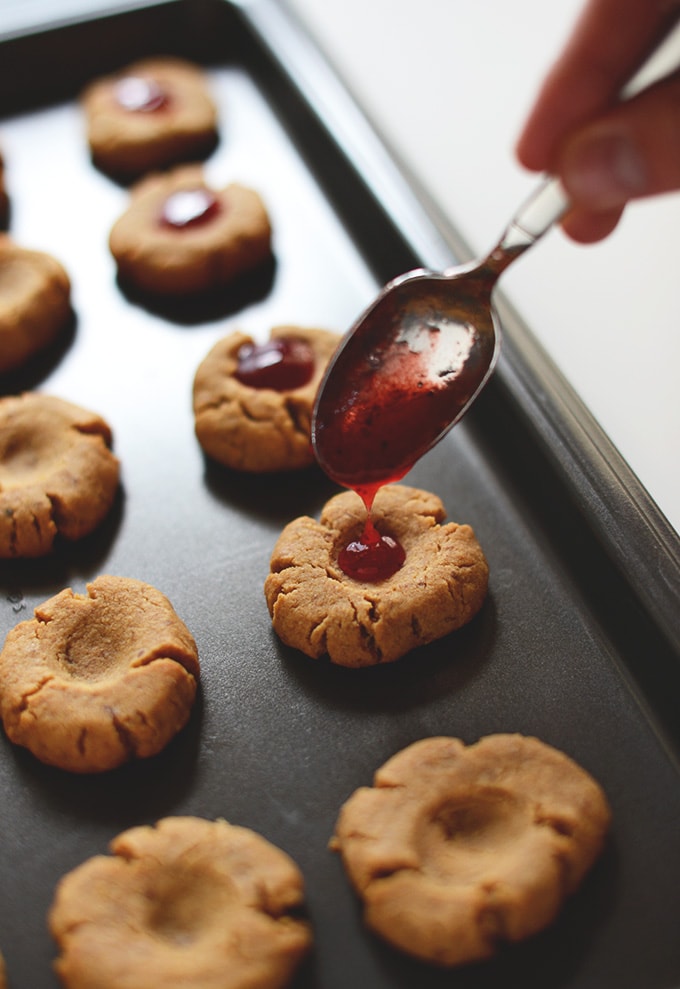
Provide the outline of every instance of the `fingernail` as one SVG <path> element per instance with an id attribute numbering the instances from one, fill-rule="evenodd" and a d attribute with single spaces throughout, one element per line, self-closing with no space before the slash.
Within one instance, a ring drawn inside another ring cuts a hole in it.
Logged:
<path id="1" fill-rule="evenodd" d="M 647 175 L 642 157 L 624 133 L 599 133 L 578 138 L 566 151 L 563 174 L 565 186 L 573 199 L 596 210 L 607 210 L 621 206 L 631 198 L 644 194 L 647 187 Z"/>

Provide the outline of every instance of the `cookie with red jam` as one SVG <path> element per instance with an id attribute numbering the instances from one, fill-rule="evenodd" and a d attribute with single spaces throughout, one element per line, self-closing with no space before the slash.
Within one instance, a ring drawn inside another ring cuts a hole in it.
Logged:
<path id="1" fill-rule="evenodd" d="M 128 208 L 117 220 L 110 231 L 109 244 L 122 283 L 153 296 L 190 296 L 223 288 L 245 273 L 261 265 L 271 257 L 271 225 L 265 205 L 256 191 L 236 183 L 217 189 L 208 186 L 201 166 L 189 165 L 145 177 L 131 188 Z"/>
<path id="2" fill-rule="evenodd" d="M 236 470 L 258 473 L 294 470 L 307 467 L 315 461 L 310 440 L 312 410 L 319 383 L 340 340 L 339 334 L 323 329 L 284 325 L 272 328 L 267 343 L 258 344 L 246 333 L 235 331 L 218 341 L 197 368 L 193 388 L 193 404 L 196 436 L 205 453 L 217 462 Z"/>
<path id="3" fill-rule="evenodd" d="M 131 180 L 153 170 L 158 170 L 183 162 L 203 160 L 215 147 L 218 137 L 218 113 L 202 69 L 190 62 L 178 58 L 160 57 L 137 61 L 111 75 L 95 80 L 84 91 L 81 99 L 86 122 L 86 133 L 93 160 L 100 169 L 117 178 Z"/>
<path id="4" fill-rule="evenodd" d="M 315 659 L 326 657 L 332 662 L 346 667 L 362 667 L 395 661 L 410 651 L 448 635 L 471 621 L 481 608 L 487 594 L 488 564 L 471 526 L 445 521 L 446 513 L 442 501 L 434 494 L 406 485 L 393 484 L 380 488 L 372 509 L 372 523 L 377 533 L 404 551 L 397 568 L 389 567 L 386 578 L 374 573 L 350 575 L 342 565 L 342 551 L 365 534 L 366 508 L 357 494 L 348 490 L 328 500 L 318 520 L 304 516 L 292 520 L 282 531 L 272 553 L 264 591 L 275 632 L 284 643 Z"/>

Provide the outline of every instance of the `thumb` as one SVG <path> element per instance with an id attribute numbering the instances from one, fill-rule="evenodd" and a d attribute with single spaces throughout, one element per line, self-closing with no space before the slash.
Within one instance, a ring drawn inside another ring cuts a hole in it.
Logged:
<path id="1" fill-rule="evenodd" d="M 572 134 L 563 145 L 556 165 L 573 206 L 582 211 L 605 213 L 621 209 L 629 200 L 680 189 L 680 73 L 676 73 L 627 102 L 619 104 L 610 112 Z"/>

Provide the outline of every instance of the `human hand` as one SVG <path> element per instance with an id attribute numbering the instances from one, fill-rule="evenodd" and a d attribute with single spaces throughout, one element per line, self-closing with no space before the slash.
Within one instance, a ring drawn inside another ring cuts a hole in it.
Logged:
<path id="1" fill-rule="evenodd" d="M 616 226 L 628 200 L 680 189 L 680 69 L 628 100 L 620 101 L 621 89 L 680 18 L 679 0 L 588 0 L 563 51 L 547 75 L 516 145 L 517 158 L 526 167 L 560 176 L 573 207 L 561 222 L 567 234 L 583 244 L 605 238 Z"/>

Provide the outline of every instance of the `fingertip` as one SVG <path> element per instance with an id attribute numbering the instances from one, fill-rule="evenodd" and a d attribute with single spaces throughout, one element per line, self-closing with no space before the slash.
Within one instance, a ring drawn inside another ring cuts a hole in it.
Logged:
<path id="1" fill-rule="evenodd" d="M 514 153 L 516 159 L 520 165 L 530 171 L 536 172 L 545 170 L 545 162 L 544 157 L 536 146 L 532 142 L 521 135 L 515 144 Z"/>
<path id="2" fill-rule="evenodd" d="M 560 169 L 565 188 L 574 202 L 593 211 L 602 213 L 620 208 L 629 200 L 643 195 L 649 190 L 649 176 L 645 161 L 627 128 L 616 123 L 596 124 L 583 130 L 568 141 L 561 156 Z"/>
<path id="3" fill-rule="evenodd" d="M 566 214 L 561 223 L 562 228 L 567 236 L 577 243 L 585 245 L 595 243 L 604 239 L 614 231 L 618 224 L 624 211 L 624 206 L 601 212 L 593 212 L 575 209 Z"/>

